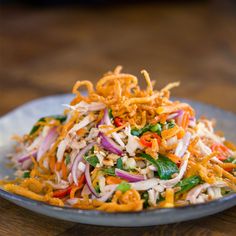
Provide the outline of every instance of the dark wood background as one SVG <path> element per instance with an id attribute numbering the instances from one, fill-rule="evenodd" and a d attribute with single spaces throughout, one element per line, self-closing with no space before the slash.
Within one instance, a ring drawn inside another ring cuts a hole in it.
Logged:
<path id="1" fill-rule="evenodd" d="M 146 68 L 157 82 L 157 87 L 160 88 L 169 82 L 178 80 L 182 83 L 181 87 L 173 91 L 173 95 L 193 99 L 212 104 L 227 110 L 236 111 L 236 4 L 232 1 L 197 1 L 189 3 L 176 3 L 172 2 L 168 4 L 163 2 L 132 5 L 119 4 L 99 7 L 73 5 L 69 6 L 36 7 L 24 6 L 1 6 L 0 21 L 0 114 L 2 115 L 21 104 L 33 99 L 53 94 L 70 92 L 73 83 L 78 79 L 85 79 L 96 81 L 101 74 L 120 64 L 124 66 L 124 70 L 138 75 L 141 69 Z M 39 215 L 14 205 L 0 198 L 0 235 L 124 235 L 233 235 L 236 230 L 236 207 L 219 214 L 201 219 L 182 223 L 153 227 L 131 228 L 118 228 L 90 226 L 65 222 Z"/>

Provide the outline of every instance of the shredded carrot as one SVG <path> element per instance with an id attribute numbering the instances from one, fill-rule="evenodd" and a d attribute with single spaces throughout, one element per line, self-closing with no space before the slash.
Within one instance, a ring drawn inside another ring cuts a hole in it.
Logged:
<path id="1" fill-rule="evenodd" d="M 49 165 L 51 172 L 54 172 L 55 169 L 56 159 L 55 155 L 53 155 L 49 157 Z"/>
<path id="2" fill-rule="evenodd" d="M 82 128 L 80 129 L 75 133 L 79 136 L 83 136 L 86 132 L 86 129 Z"/>
<path id="3" fill-rule="evenodd" d="M 184 112 L 184 113 L 181 126 L 184 128 L 182 129 L 186 129 L 189 123 L 189 116 L 190 118 L 189 112 Z"/>
<path id="4" fill-rule="evenodd" d="M 223 176 L 230 180 L 235 184 L 236 184 L 236 177 L 235 177 L 231 174 L 219 166 L 216 165 L 214 166 L 216 170 L 221 171 Z"/>
<path id="5" fill-rule="evenodd" d="M 62 176 L 62 177 L 65 181 L 67 178 L 67 167 L 64 162 L 64 160 L 61 164 Z"/>
<path id="6" fill-rule="evenodd" d="M 106 134 L 109 135 L 115 132 L 117 132 L 125 128 L 128 124 L 128 123 L 125 124 L 120 126 L 107 131 Z"/>
<path id="7" fill-rule="evenodd" d="M 62 162 L 56 162 L 56 170 L 59 171 L 60 171 L 62 164 Z"/>
<path id="8" fill-rule="evenodd" d="M 174 190 L 171 188 L 167 188 L 165 194 L 165 199 L 162 206 L 163 207 L 169 208 L 170 207 L 174 207 Z"/>
<path id="9" fill-rule="evenodd" d="M 179 128 L 177 126 L 173 126 L 175 127 L 165 130 L 164 129 L 161 133 L 161 135 L 164 139 L 168 139 L 174 136 L 179 132 Z"/>
<path id="10" fill-rule="evenodd" d="M 109 185 L 114 184 L 118 184 L 122 182 L 122 179 L 121 179 L 117 177 L 111 176 L 107 176 L 106 179 L 106 183 Z"/>
<path id="11" fill-rule="evenodd" d="M 177 133 L 177 137 L 178 139 L 182 139 L 184 137 L 185 133 L 184 129 L 183 128 L 179 128 L 179 132 Z"/>
<path id="12" fill-rule="evenodd" d="M 182 159 L 175 155 L 175 154 L 170 153 L 166 155 L 168 156 L 167 157 L 173 161 L 173 162 L 177 163 L 181 163 Z"/>
<path id="13" fill-rule="evenodd" d="M 224 145 L 233 151 L 236 151 L 236 145 L 231 142 L 226 140 L 224 143 Z"/>

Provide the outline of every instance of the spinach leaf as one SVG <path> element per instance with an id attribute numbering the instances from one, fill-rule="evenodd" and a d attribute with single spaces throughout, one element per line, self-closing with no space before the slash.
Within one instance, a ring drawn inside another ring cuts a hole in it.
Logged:
<path id="1" fill-rule="evenodd" d="M 121 157 L 117 159 L 117 168 L 122 170 L 123 168 L 123 163 Z"/>
<path id="2" fill-rule="evenodd" d="M 158 174 L 160 178 L 165 180 L 170 179 L 173 174 L 178 172 L 178 168 L 176 164 L 168 158 L 163 155 L 159 154 L 158 157 L 158 159 L 156 160 L 149 155 L 144 153 L 142 153 L 141 156 L 146 159 L 154 165 L 157 169 Z"/>
<path id="3" fill-rule="evenodd" d="M 29 134 L 31 135 L 35 133 L 40 127 L 42 125 L 37 125 L 38 122 L 44 122 L 46 118 L 50 118 L 60 121 L 62 123 L 66 120 L 67 116 L 65 115 L 51 115 L 53 116 L 44 117 L 40 118 L 32 128 Z"/>
<path id="4" fill-rule="evenodd" d="M 198 176 L 193 176 L 186 178 L 182 180 L 174 186 L 177 187 L 181 187 L 181 189 L 177 192 L 175 193 L 179 194 L 183 193 L 191 189 L 197 185 L 201 182 L 201 178 Z"/>
<path id="5" fill-rule="evenodd" d="M 99 162 L 99 160 L 97 156 L 95 155 L 94 155 L 87 157 L 86 160 L 91 166 L 96 167 L 96 166 Z"/>
<path id="6" fill-rule="evenodd" d="M 123 191 L 121 192 L 123 193 L 127 191 L 131 188 L 131 185 L 129 183 L 125 182 L 121 182 L 117 187 L 117 190 Z"/>
<path id="7" fill-rule="evenodd" d="M 107 168 L 103 168 L 102 170 L 105 175 L 115 176 L 115 168 L 111 167 Z"/>

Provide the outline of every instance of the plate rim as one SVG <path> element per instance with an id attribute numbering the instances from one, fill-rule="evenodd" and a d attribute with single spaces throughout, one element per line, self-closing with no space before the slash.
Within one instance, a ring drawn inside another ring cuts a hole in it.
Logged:
<path id="1" fill-rule="evenodd" d="M 115 216 L 124 215 L 146 215 L 154 213 L 166 213 L 174 211 L 183 211 L 187 209 L 188 210 L 198 208 L 212 207 L 221 203 L 235 200 L 235 206 L 236 204 L 236 193 L 232 193 L 221 198 L 211 201 L 203 203 L 194 204 L 183 206 L 175 207 L 161 208 L 147 209 L 140 211 L 118 212 L 108 212 L 96 210 L 85 210 L 77 208 L 71 208 L 73 207 L 51 205 L 47 203 L 41 201 L 35 200 L 19 195 L 8 192 L 1 188 L 0 189 L 0 196 L 7 200 L 9 199 L 14 200 L 20 201 L 27 204 L 42 206 L 51 210 L 59 210 L 57 211 L 65 210 L 69 212 L 77 213 L 82 214 L 85 216 L 90 216 L 95 214 L 98 215 L 106 216 L 117 215 Z"/>

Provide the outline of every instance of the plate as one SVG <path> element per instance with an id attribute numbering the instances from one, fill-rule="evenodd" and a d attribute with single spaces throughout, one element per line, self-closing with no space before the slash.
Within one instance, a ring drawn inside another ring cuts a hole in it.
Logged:
<path id="1" fill-rule="evenodd" d="M 131 227 L 156 225 L 172 223 L 194 219 L 213 214 L 227 209 L 236 205 L 236 194 L 232 194 L 218 200 L 207 203 L 176 208 L 170 208 L 149 210 L 145 210 L 141 212 L 121 213 L 109 213 L 97 211 L 92 211 L 52 206 L 20 196 L 12 194 L 0 189 L 0 196 L 20 206 L 41 214 L 65 220 L 70 221 L 88 224 L 110 226 L 122 226 Z M 62 113 L 63 109 L 62 104 L 69 103 L 73 96 L 69 94 L 61 95 L 47 97 L 32 101 L 20 107 L 0 118 L 0 179 L 7 175 L 12 177 L 13 171 L 10 169 L 6 168 L 7 159 L 6 157 L 7 153 L 11 152 L 14 144 L 10 139 L 13 134 L 23 134 L 28 132 L 37 119 L 43 116 Z M 197 113 L 208 117 L 217 119 L 217 129 L 224 130 L 226 136 L 229 140 L 236 141 L 236 133 L 234 132 L 236 124 L 236 115 L 230 112 L 227 112 L 212 106 L 184 99 L 179 99 L 189 103 L 196 109 Z"/>

